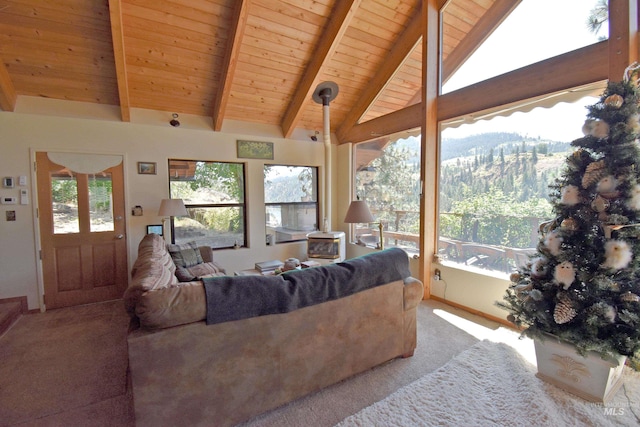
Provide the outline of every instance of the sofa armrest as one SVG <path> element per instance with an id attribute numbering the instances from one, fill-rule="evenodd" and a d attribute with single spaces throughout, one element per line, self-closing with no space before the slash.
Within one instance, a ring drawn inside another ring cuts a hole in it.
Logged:
<path id="1" fill-rule="evenodd" d="M 209 246 L 200 246 L 199 248 L 202 258 L 204 262 L 212 262 L 213 260 L 213 251 L 211 247 Z"/>
<path id="2" fill-rule="evenodd" d="M 409 277 L 404 280 L 404 310 L 407 311 L 413 309 L 418 306 L 424 295 L 424 287 L 422 282 L 416 278 L 412 277 Z"/>

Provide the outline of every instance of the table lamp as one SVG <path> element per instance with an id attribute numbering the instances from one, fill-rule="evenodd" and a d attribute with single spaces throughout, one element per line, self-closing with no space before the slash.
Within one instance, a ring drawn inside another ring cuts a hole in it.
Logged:
<path id="1" fill-rule="evenodd" d="M 188 213 L 182 199 L 163 199 L 158 212 L 158 216 L 163 217 L 162 221 L 163 227 L 163 233 L 166 217 L 172 218 L 178 216 L 188 216 Z M 172 240 L 173 242 L 173 228 L 172 231 Z"/>
<path id="2" fill-rule="evenodd" d="M 344 222 L 347 223 L 375 223 L 374 219 L 366 202 L 358 199 L 359 200 L 352 201 L 347 211 Z M 383 231 L 382 224 L 380 221 L 379 226 L 380 241 L 377 248 L 383 250 Z M 365 246 L 365 243 L 361 241 L 360 235 L 356 235 L 358 245 Z"/>

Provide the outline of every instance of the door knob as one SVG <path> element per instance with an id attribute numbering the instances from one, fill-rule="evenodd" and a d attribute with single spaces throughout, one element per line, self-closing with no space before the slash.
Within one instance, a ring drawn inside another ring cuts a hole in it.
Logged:
<path id="1" fill-rule="evenodd" d="M 120 234 L 116 236 L 116 239 L 123 239 L 124 237 L 124 235 L 122 234 Z"/>
<path id="2" fill-rule="evenodd" d="M 122 221 L 123 217 L 119 215 L 115 217 L 115 220 L 118 221 Z"/>

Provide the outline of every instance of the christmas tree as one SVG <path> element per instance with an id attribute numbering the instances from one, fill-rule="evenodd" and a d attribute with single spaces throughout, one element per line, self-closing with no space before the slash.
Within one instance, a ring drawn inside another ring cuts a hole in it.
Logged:
<path id="1" fill-rule="evenodd" d="M 639 97 L 635 70 L 629 67 L 622 82 L 609 82 L 599 101 L 588 108 L 587 119 L 583 128 L 584 137 L 572 141 L 575 151 L 567 157 L 563 173 L 551 187 L 550 195 L 555 218 L 540 227 L 540 238 L 536 253 L 525 266 L 511 276 L 511 284 L 504 297 L 497 305 L 509 311 L 508 320 L 524 330 L 522 334 L 534 338 L 543 338 L 550 334 L 574 345 L 580 355 L 592 350 L 605 355 L 632 355 L 640 350 L 640 193 Z"/>

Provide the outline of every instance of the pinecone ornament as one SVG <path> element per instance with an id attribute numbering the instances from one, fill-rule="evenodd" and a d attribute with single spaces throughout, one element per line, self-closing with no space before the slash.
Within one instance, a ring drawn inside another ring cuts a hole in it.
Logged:
<path id="1" fill-rule="evenodd" d="M 629 291 L 621 295 L 620 300 L 624 301 L 625 302 L 640 302 L 640 296 L 637 295 Z"/>
<path id="2" fill-rule="evenodd" d="M 597 183 L 603 178 L 607 175 L 606 167 L 604 161 L 600 159 L 600 161 L 593 162 L 587 165 L 585 172 L 582 179 L 582 187 L 585 189 L 592 185 Z"/>
<path id="3" fill-rule="evenodd" d="M 577 312 L 573 307 L 570 300 L 566 297 L 560 297 L 558 302 L 555 307 L 553 316 L 556 323 L 559 324 L 563 324 L 568 322 L 572 320 L 576 316 Z"/>

